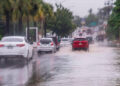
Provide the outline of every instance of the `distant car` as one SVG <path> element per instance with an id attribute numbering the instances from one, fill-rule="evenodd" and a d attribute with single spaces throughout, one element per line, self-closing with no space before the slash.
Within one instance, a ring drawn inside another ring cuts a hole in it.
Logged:
<path id="1" fill-rule="evenodd" d="M 86 38 L 91 45 L 94 41 L 93 42 L 93 37 L 89 36 L 90 37 L 86 37 Z"/>
<path id="2" fill-rule="evenodd" d="M 75 38 L 69 38 L 70 43 L 72 43 L 74 39 Z"/>
<path id="3" fill-rule="evenodd" d="M 41 38 L 39 42 L 37 44 L 37 49 L 38 53 L 45 52 L 50 52 L 55 53 L 56 51 L 56 45 L 53 40 L 52 38 Z"/>
<path id="4" fill-rule="evenodd" d="M 96 38 L 96 40 L 100 42 L 100 41 L 103 42 L 104 40 L 104 35 L 98 35 Z"/>
<path id="5" fill-rule="evenodd" d="M 87 39 L 85 38 L 75 38 L 72 43 L 72 50 L 81 49 L 83 49 L 87 51 L 88 49 L 89 51 L 89 44 Z"/>
<path id="6" fill-rule="evenodd" d="M 11 57 L 9 56 L 14 57 L 15 56 L 17 57 L 21 56 L 19 57 L 24 57 L 25 59 L 29 59 L 33 57 L 33 47 L 32 46 L 25 37 L 21 36 L 6 36 L 8 37 L 3 37 L 1 41 L 0 42 L 0 57 Z"/>
<path id="7" fill-rule="evenodd" d="M 67 46 L 71 44 L 71 40 L 68 38 L 61 38 L 60 46 Z"/>

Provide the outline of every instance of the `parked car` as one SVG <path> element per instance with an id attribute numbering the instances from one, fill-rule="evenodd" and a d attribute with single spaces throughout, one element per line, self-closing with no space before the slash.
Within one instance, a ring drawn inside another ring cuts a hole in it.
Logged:
<path id="1" fill-rule="evenodd" d="M 41 38 L 39 42 L 37 44 L 37 52 L 39 53 L 43 52 L 47 52 L 51 51 L 53 53 L 57 52 L 56 51 L 56 45 L 53 40 L 52 38 Z"/>
<path id="2" fill-rule="evenodd" d="M 67 46 L 71 44 L 71 40 L 68 38 L 61 38 L 60 46 Z"/>
<path id="3" fill-rule="evenodd" d="M 33 57 L 33 47 L 32 46 L 25 37 L 21 36 L 6 36 L 8 37 L 3 37 L 1 41 L 0 42 L 0 57 L 11 57 L 9 56 L 13 57 L 15 56 L 18 57 L 24 57 L 25 59 L 29 59 Z"/>
<path id="4" fill-rule="evenodd" d="M 88 49 L 89 51 L 89 44 L 87 39 L 85 38 L 75 38 L 72 43 L 72 50 L 81 49 L 83 49 L 87 51 Z"/>

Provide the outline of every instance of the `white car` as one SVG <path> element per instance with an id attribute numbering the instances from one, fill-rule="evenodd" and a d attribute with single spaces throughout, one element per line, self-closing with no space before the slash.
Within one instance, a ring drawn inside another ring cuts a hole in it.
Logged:
<path id="1" fill-rule="evenodd" d="M 21 36 L 6 36 L 8 37 L 3 37 L 1 41 L 0 42 L 0 57 L 10 57 L 8 56 L 12 57 L 16 56 L 16 57 L 20 56 L 18 57 L 25 57 L 23 58 L 28 59 L 32 58 L 33 54 L 33 48 L 30 44 L 25 37 Z"/>
<path id="2" fill-rule="evenodd" d="M 41 38 L 37 45 L 37 49 L 38 53 L 43 52 L 47 52 L 51 51 L 52 52 L 56 52 L 56 46 L 52 38 Z"/>
<path id="3" fill-rule="evenodd" d="M 60 44 L 60 46 L 69 46 L 71 44 L 71 40 L 68 38 L 62 38 Z"/>

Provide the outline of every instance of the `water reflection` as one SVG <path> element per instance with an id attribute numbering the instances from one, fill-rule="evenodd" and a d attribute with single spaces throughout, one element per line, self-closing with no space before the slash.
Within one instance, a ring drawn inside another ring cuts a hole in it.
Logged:
<path id="1" fill-rule="evenodd" d="M 32 75 L 33 68 L 32 64 L 33 66 L 32 62 L 27 63 L 25 60 L 21 59 L 3 59 L 5 60 L 0 60 L 0 86 L 24 86 Z"/>
<path id="2" fill-rule="evenodd" d="M 38 86 L 38 83 L 40 83 L 44 81 L 48 81 L 46 80 L 50 79 L 51 76 L 55 75 L 55 71 L 54 71 L 56 67 L 57 66 L 59 66 L 55 64 L 57 61 L 54 55 L 52 54 L 47 54 L 45 55 L 41 55 L 40 58 L 39 58 L 33 63 L 34 65 L 33 64 L 34 67 L 33 68 L 34 72 L 33 70 L 33 75 L 29 80 L 28 84 L 25 86 Z"/>
<path id="3" fill-rule="evenodd" d="M 27 62 L 23 59 L 13 59 L 9 58 L 11 59 L 5 58 L 7 59 L 0 59 L 0 68 L 3 68 L 1 69 L 6 68 L 23 68 L 26 64 L 27 66 Z"/>
<path id="4" fill-rule="evenodd" d="M 116 52 L 120 50 L 114 50 L 114 48 L 103 46 L 102 46 L 95 45 L 90 47 L 90 52 L 81 52 L 83 51 L 73 52 L 69 49 L 71 48 L 63 48 L 63 49 L 60 53 L 56 54 L 58 55 L 59 63 L 58 61 L 56 65 L 58 65 L 54 68 L 53 73 L 56 73 L 56 75 L 53 75 L 48 81 L 40 83 L 40 85 L 38 86 L 120 86 L 120 53 Z M 64 54 L 68 56 L 66 56 L 64 58 Z M 59 64 L 65 64 L 62 66 Z M 61 62 L 60 59 L 63 59 Z M 55 62 L 56 64 L 56 59 Z"/>

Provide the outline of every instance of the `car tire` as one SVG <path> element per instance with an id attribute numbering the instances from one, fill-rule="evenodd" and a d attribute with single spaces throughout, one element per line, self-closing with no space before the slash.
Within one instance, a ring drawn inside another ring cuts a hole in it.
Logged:
<path id="1" fill-rule="evenodd" d="M 88 52 L 89 52 L 89 48 L 85 48 L 85 51 Z"/>
<path id="2" fill-rule="evenodd" d="M 25 56 L 25 60 L 28 64 L 29 60 L 29 51 L 28 49 L 27 56 L 26 58 Z"/>
<path id="3" fill-rule="evenodd" d="M 89 53 L 89 48 L 87 50 Z"/>
<path id="4" fill-rule="evenodd" d="M 51 53 L 55 53 L 56 51 L 56 49 L 55 49 L 51 51 Z"/>
<path id="5" fill-rule="evenodd" d="M 52 50 L 51 53 L 54 53 L 54 50 Z"/>
<path id="6" fill-rule="evenodd" d="M 72 51 L 75 51 L 74 47 L 73 49 L 72 47 Z"/>
<path id="7" fill-rule="evenodd" d="M 54 53 L 56 53 L 58 49 L 55 48 L 54 51 Z"/>
<path id="8" fill-rule="evenodd" d="M 40 54 L 43 52 L 39 51 L 37 53 L 38 55 L 42 55 Z"/>
<path id="9" fill-rule="evenodd" d="M 57 48 L 57 51 L 61 50 L 59 49 L 61 48 Z"/>
<path id="10" fill-rule="evenodd" d="M 42 52 L 39 51 L 36 53 L 40 54 Z"/>
<path id="11" fill-rule="evenodd" d="M 34 51 L 32 51 L 32 56 L 29 58 L 32 60 L 34 55 Z"/>

